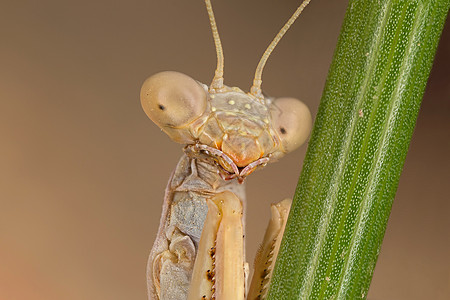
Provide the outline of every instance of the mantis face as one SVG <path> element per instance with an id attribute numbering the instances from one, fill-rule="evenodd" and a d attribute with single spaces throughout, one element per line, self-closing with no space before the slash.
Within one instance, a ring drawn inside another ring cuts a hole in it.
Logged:
<path id="1" fill-rule="evenodd" d="M 141 90 L 141 103 L 148 117 L 176 142 L 187 144 L 189 151 L 201 154 L 208 153 L 221 167 L 223 177 L 229 179 L 237 177 L 242 180 L 257 167 L 265 164 L 272 159 L 277 159 L 294 150 L 303 144 L 309 134 L 311 126 L 311 117 L 308 107 L 302 102 L 293 98 L 280 98 L 274 99 L 266 97 L 259 98 L 249 93 L 244 93 L 240 88 L 223 86 L 219 91 L 208 90 L 207 86 L 198 82 L 186 75 L 176 72 L 162 72 L 149 77 L 144 83 Z"/>

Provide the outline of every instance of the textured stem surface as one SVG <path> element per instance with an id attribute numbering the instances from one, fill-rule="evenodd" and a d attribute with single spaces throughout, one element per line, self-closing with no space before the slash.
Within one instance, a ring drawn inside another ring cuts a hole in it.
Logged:
<path id="1" fill-rule="evenodd" d="M 438 42 L 450 5 L 450 0 L 395 1 L 391 0 L 350 0 L 337 47 L 324 91 L 301 175 L 299 181 L 271 283 L 268 299 L 365 299 L 367 295 L 401 172 L 414 128 L 418 112 Z"/>

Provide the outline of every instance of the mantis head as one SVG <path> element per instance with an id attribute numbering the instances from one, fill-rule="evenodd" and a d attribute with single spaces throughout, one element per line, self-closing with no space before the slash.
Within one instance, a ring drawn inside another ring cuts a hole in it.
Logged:
<path id="1" fill-rule="evenodd" d="M 170 71 L 157 73 L 146 80 L 141 89 L 141 104 L 148 117 L 176 142 L 187 144 L 188 153 L 212 157 L 222 168 L 226 179 L 238 177 L 242 180 L 257 167 L 265 165 L 270 159 L 277 159 L 294 150 L 306 141 L 310 131 L 312 122 L 310 111 L 304 103 L 294 98 L 271 98 L 263 95 L 261 89 L 261 77 L 263 68 L 268 58 L 278 42 L 304 7 L 300 6 L 266 50 L 258 65 L 250 92 L 246 93 L 239 88 L 223 85 L 223 57 L 221 44 L 210 2 L 206 1 L 213 32 L 217 55 L 217 67 L 213 81 L 209 87 L 184 74 Z"/>

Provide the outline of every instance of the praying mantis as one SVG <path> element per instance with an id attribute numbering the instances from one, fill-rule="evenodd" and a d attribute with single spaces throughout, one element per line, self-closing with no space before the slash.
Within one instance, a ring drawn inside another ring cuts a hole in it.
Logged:
<path id="1" fill-rule="evenodd" d="M 185 144 L 184 153 L 173 172 L 166 189 L 158 233 L 149 257 L 147 268 L 148 297 L 152 300 L 231 299 L 264 299 L 267 293 L 273 268 L 290 208 L 291 200 L 287 199 L 272 205 L 270 221 L 257 257 L 252 282 L 248 284 L 249 268 L 245 258 L 244 244 L 246 199 L 243 180 L 254 171 L 294 150 L 306 141 L 311 128 L 311 115 L 305 103 L 293 98 L 273 98 L 263 95 L 261 88 L 263 68 L 273 49 L 310 1 L 303 1 L 266 50 L 257 67 L 250 92 L 246 93 L 239 88 L 226 86 L 223 77 L 224 58 L 221 43 L 210 0 L 205 0 L 217 54 L 217 66 L 212 83 L 208 86 L 180 73 L 168 71 L 155 74 L 144 82 L 140 94 L 142 107 L 149 118 L 175 142 Z"/>

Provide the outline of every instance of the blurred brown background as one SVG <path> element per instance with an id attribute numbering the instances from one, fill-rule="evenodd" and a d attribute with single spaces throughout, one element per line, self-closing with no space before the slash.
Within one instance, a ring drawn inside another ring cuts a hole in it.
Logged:
<path id="1" fill-rule="evenodd" d="M 181 153 L 181 146 L 170 141 L 142 112 L 139 100 L 140 85 L 147 76 L 163 70 L 178 70 L 206 83 L 211 81 L 215 65 L 215 53 L 203 1 L 164 0 L 92 1 L 29 1 L 2 1 L 0 15 L 0 300 L 45 299 L 146 299 L 145 272 L 146 260 L 157 230 L 165 185 Z M 443 35 L 398 190 L 384 242 L 368 299 L 450 299 L 450 206 L 449 202 L 450 164 L 450 25 Z M 269 95 L 298 97 L 307 103 L 315 115 L 346 7 L 347 1 L 321 1 L 315 0 L 307 9 L 276 50 L 265 71 L 263 88 Z M 225 53 L 225 83 L 248 89 L 259 57 L 271 39 L 297 6 L 299 1 L 244 1 L 213 1 Z M 292 196 L 305 152 L 304 148 L 248 178 L 248 261 L 252 263 L 269 215 L 269 203 Z"/>

